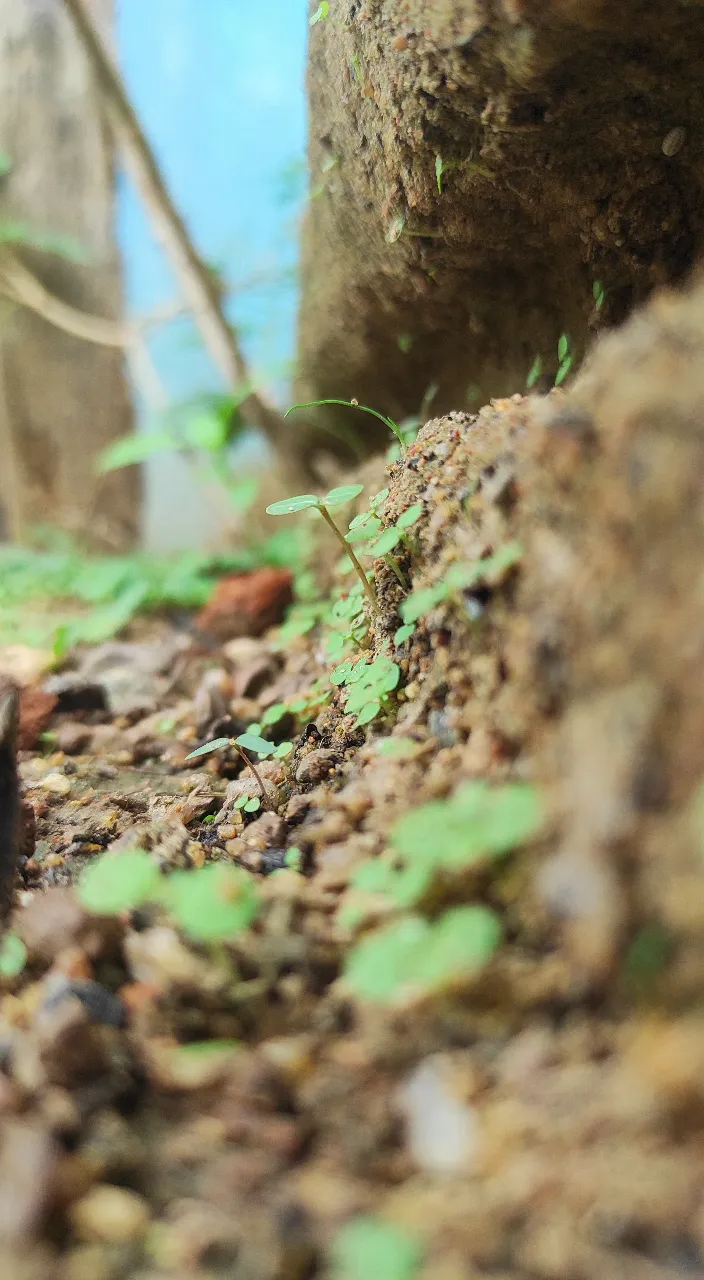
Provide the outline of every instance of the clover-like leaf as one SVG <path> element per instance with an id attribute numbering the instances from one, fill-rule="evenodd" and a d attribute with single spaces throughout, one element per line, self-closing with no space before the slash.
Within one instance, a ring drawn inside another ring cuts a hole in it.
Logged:
<path id="1" fill-rule="evenodd" d="M 324 505 L 329 510 L 333 510 L 350 502 L 362 492 L 364 487 L 362 484 L 353 484 L 349 485 L 339 486 L 332 489 L 320 499 L 320 505 Z"/>
<path id="2" fill-rule="evenodd" d="M 281 500 L 267 506 L 266 513 L 275 516 L 292 514 L 310 508 L 317 508 L 320 504 L 320 500 L 316 495 L 308 494 L 304 494 Z"/>
<path id="3" fill-rule="evenodd" d="M 419 1270 L 421 1262 L 421 1252 L 418 1242 L 405 1229 L 389 1224 L 370 1216 L 359 1217 L 348 1223 L 339 1231 L 333 1247 L 336 1280 L 414 1280 Z"/>
<path id="4" fill-rule="evenodd" d="M 185 757 L 186 761 L 197 758 L 232 745 L 232 739 L 226 737 L 222 737 L 211 740 L 194 750 Z"/>
<path id="5" fill-rule="evenodd" d="M 115 915 L 135 909 L 159 894 L 162 881 L 158 866 L 149 854 L 141 850 L 128 850 L 120 853 L 107 852 L 92 860 L 82 873 L 78 885 L 78 896 L 83 906 L 94 915 Z"/>
<path id="6" fill-rule="evenodd" d="M 386 529 L 374 544 L 370 547 L 370 554 L 376 557 L 384 556 L 392 551 L 402 539 L 402 532 L 394 527 Z"/>
<path id="7" fill-rule="evenodd" d="M 423 513 L 423 505 L 417 502 L 400 514 L 396 522 L 396 528 L 404 530 L 409 528 L 419 520 Z"/>
<path id="8" fill-rule="evenodd" d="M 370 722 L 381 712 L 381 703 L 377 700 L 371 700 L 363 705 L 356 718 L 356 727 L 362 727 Z"/>
<path id="9" fill-rule="evenodd" d="M 242 748 L 246 751 L 254 752 L 263 757 L 273 754 L 275 748 L 272 743 L 255 734 L 246 731 L 235 739 L 236 745 Z"/>
<path id="10" fill-rule="evenodd" d="M 165 885 L 164 901 L 179 925 L 191 939 L 201 942 L 218 942 L 233 937 L 251 924 L 259 910 L 259 898 L 254 878 L 243 869 L 226 863 L 214 863 L 194 871 L 177 871 L 170 876 Z"/>

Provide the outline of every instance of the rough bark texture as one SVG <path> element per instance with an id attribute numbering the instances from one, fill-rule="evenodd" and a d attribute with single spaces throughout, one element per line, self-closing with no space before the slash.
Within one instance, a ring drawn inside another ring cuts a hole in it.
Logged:
<path id="1" fill-rule="evenodd" d="M 540 353 L 549 383 L 556 372 L 558 336 L 567 331 L 579 356 L 593 327 L 621 320 L 655 285 L 679 279 L 694 260 L 703 237 L 704 16 L 701 4 L 658 0 L 354 0 L 331 0 L 329 16 L 312 28 L 309 70 L 311 179 L 314 190 L 304 237 L 304 289 L 299 338 L 299 398 L 355 397 L 399 418 L 416 410 L 430 383 L 439 384 L 433 410 L 464 407 L 522 388 L 534 357 Z M 317 417 L 330 427 L 351 426 L 348 410 L 325 409 Z M 595 310 L 593 283 L 607 290 L 602 308 Z M 438 191 L 436 163 L 445 166 Z"/>
<path id="2" fill-rule="evenodd" d="M 49 290 L 78 309 L 108 319 L 120 318 L 122 299 L 114 226 L 112 154 L 91 77 L 71 24 L 58 0 L 0 0 L 0 66 L 7 70 L 0 80 L 0 143 L 14 161 L 11 173 L 0 181 L 0 219 L 19 219 L 38 229 L 71 235 L 85 247 L 89 261 L 79 267 L 54 255 L 23 251 L 24 261 Z M 95 472 L 96 457 L 107 444 L 131 429 L 131 409 L 122 351 L 96 346 L 65 334 L 30 312 L 4 304 L 0 332 L 0 484 L 6 527 L 15 535 L 29 526 L 49 522 L 115 547 L 132 540 L 138 516 L 138 479 L 133 469 L 99 478 Z M 96 17 L 104 24 L 110 23 L 111 0 L 92 0 Z"/>

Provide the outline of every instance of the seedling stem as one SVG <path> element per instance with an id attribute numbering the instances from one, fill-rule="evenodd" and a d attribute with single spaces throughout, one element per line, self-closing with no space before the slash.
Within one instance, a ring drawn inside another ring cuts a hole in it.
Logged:
<path id="1" fill-rule="evenodd" d="M 346 540 L 344 536 L 330 515 L 326 507 L 321 503 L 318 508 L 322 516 L 334 534 L 341 546 L 346 556 L 350 559 L 361 582 L 372 611 L 376 613 L 377 605 L 375 593 L 368 580 L 363 568 L 352 547 Z"/>

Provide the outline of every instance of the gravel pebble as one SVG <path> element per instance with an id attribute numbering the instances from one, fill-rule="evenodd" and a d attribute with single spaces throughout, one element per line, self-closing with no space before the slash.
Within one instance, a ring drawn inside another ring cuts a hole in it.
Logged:
<path id="1" fill-rule="evenodd" d="M 334 751 L 324 748 L 317 748 L 309 753 L 299 764 L 296 770 L 296 781 L 304 785 L 319 783 L 327 777 L 338 761 L 338 756 Z"/>
<path id="2" fill-rule="evenodd" d="M 104 1184 L 95 1188 L 72 1206 L 70 1214 L 74 1229 L 78 1237 L 87 1242 L 101 1242 L 113 1244 L 121 1244 L 134 1241 L 145 1233 L 150 1217 L 148 1205 L 139 1195 L 125 1188 Z"/>

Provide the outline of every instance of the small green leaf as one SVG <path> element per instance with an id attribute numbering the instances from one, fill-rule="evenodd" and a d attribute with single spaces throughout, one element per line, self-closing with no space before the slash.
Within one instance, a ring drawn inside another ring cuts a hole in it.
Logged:
<path id="1" fill-rule="evenodd" d="M 285 865 L 290 868 L 296 870 L 300 870 L 303 859 L 302 851 L 297 846 L 292 846 L 287 849 L 284 859 Z"/>
<path id="2" fill-rule="evenodd" d="M 221 737 L 210 741 L 204 744 L 190 753 L 185 757 L 186 761 L 197 758 L 216 751 L 223 749 L 232 745 L 232 739 L 225 737 Z"/>
<path id="3" fill-rule="evenodd" d="M 0 947 L 0 977 L 12 979 L 18 976 L 24 968 L 27 960 L 27 950 L 23 941 L 15 933 L 9 932 L 5 936 Z"/>
<path id="4" fill-rule="evenodd" d="M 320 504 L 331 510 L 333 510 L 350 502 L 362 492 L 364 487 L 361 483 L 335 487 L 320 499 Z"/>
<path id="5" fill-rule="evenodd" d="M 354 668 L 354 664 L 350 661 L 346 661 L 338 666 L 331 674 L 331 681 L 335 686 L 340 686 L 346 683 Z"/>
<path id="6" fill-rule="evenodd" d="M 78 884 L 78 896 L 83 906 L 94 915 L 113 915 L 132 910 L 158 895 L 162 880 L 158 867 L 149 854 L 139 849 L 120 853 L 107 852 L 92 860 L 83 872 Z"/>
<path id="7" fill-rule="evenodd" d="M 418 752 L 419 748 L 419 744 L 411 738 L 407 737 L 388 737 L 378 744 L 377 751 L 382 755 L 390 758 L 407 759 L 413 758 Z"/>
<path id="8" fill-rule="evenodd" d="M 563 332 L 558 341 L 557 352 L 559 361 L 563 361 L 570 351 L 570 342 L 569 335 Z"/>
<path id="9" fill-rule="evenodd" d="M 408 915 L 364 937 L 350 953 L 345 966 L 345 975 L 351 989 L 358 997 L 371 1003 L 396 1004 L 425 997 L 471 980 L 490 960 L 500 944 L 502 933 L 500 921 L 494 912 L 482 905 L 454 907 L 431 924 L 419 916 Z"/>
<path id="10" fill-rule="evenodd" d="M 238 810 L 243 810 L 251 797 L 249 797 L 246 793 L 242 793 L 235 799 L 233 807 Z"/>
<path id="11" fill-rule="evenodd" d="M 376 513 L 379 507 L 385 502 L 388 497 L 390 492 L 389 488 L 384 488 L 373 496 L 369 501 L 369 508 Z"/>
<path id="12" fill-rule="evenodd" d="M 259 897 L 253 877 L 243 869 L 226 863 L 214 863 L 194 871 L 176 871 L 165 882 L 163 897 L 166 905 L 183 931 L 193 940 L 201 942 L 218 942 L 233 937 L 251 924 L 259 910 Z"/>
<path id="13" fill-rule="evenodd" d="M 414 623 L 421 617 L 429 612 L 448 595 L 448 589 L 445 583 L 441 582 L 431 587 L 422 588 L 414 592 L 401 603 L 400 610 L 401 617 L 405 623 Z"/>
<path id="14" fill-rule="evenodd" d="M 404 511 L 399 517 L 396 522 L 396 528 L 404 530 L 412 526 L 419 520 L 423 513 L 423 505 L 420 503 L 416 503 Z"/>
<path id="15" fill-rule="evenodd" d="M 401 540 L 402 534 L 399 529 L 392 527 L 385 530 L 374 544 L 369 549 L 369 554 L 375 557 L 381 557 L 391 552 L 398 544 Z"/>
<path id="16" fill-rule="evenodd" d="M 419 1244 L 407 1231 L 370 1216 L 355 1218 L 339 1231 L 333 1247 L 334 1274 L 335 1280 L 414 1280 L 419 1270 L 422 1258 Z"/>
<path id="17" fill-rule="evenodd" d="M 274 755 L 275 758 L 282 759 L 287 758 L 292 752 L 294 748 L 294 744 L 289 741 L 283 741 L 276 748 Z"/>
<path id="18" fill-rule="evenodd" d="M 557 387 L 561 385 L 569 373 L 573 363 L 573 357 L 570 355 L 565 358 L 559 368 L 556 376 L 554 385 Z"/>
<path id="19" fill-rule="evenodd" d="M 407 641 L 414 633 L 416 629 L 415 624 L 411 623 L 407 623 L 398 628 L 394 635 L 393 641 L 395 646 L 398 647 Z"/>
<path id="20" fill-rule="evenodd" d="M 261 806 L 261 800 L 257 797 L 252 797 L 246 801 L 243 807 L 244 812 L 249 813 L 257 812 Z"/>
<path id="21" fill-rule="evenodd" d="M 381 710 L 381 705 L 377 699 L 366 703 L 359 712 L 356 721 L 356 727 L 362 727 L 370 722 L 378 715 Z"/>
<path id="22" fill-rule="evenodd" d="M 282 703 L 277 703 L 268 708 L 263 714 L 261 721 L 262 726 L 269 727 L 274 725 L 280 721 L 287 713 L 288 709 L 286 705 Z"/>
<path id="23" fill-rule="evenodd" d="M 313 13 L 309 19 L 309 26 L 312 27 L 327 18 L 329 13 L 329 0 L 321 0 L 321 2 L 318 6 L 317 10 Z"/>
<path id="24" fill-rule="evenodd" d="M 350 543 L 365 541 L 369 541 L 377 536 L 382 527 L 381 521 L 370 511 L 364 514 L 364 522 L 354 527 L 350 526 L 350 530 L 346 536 L 346 541 Z"/>
<path id="25" fill-rule="evenodd" d="M 543 371 L 543 363 L 541 355 L 537 354 L 527 376 L 526 381 L 526 386 L 529 390 L 536 384 Z"/>
<path id="26" fill-rule="evenodd" d="M 320 499 L 315 495 L 308 494 L 300 495 L 278 501 L 266 507 L 266 513 L 275 516 L 291 514 L 310 508 L 318 508 L 320 504 Z"/>
<path id="27" fill-rule="evenodd" d="M 246 732 L 235 738 L 236 745 L 242 748 L 246 751 L 254 752 L 263 757 L 273 754 L 274 750 L 272 743 L 255 734 Z"/>
<path id="28" fill-rule="evenodd" d="M 441 194 L 443 189 L 442 181 L 444 170 L 444 166 L 442 158 L 438 153 L 435 158 L 435 170 L 438 193 Z"/>

